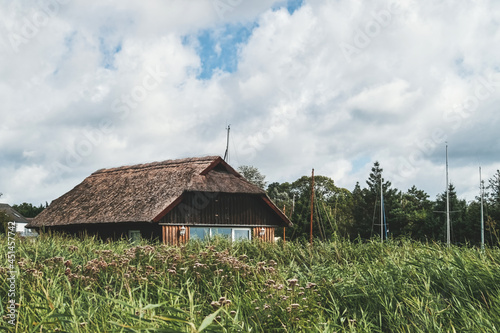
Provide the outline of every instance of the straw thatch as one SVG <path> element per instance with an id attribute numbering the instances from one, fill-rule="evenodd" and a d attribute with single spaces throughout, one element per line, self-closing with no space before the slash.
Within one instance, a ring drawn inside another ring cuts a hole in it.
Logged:
<path id="1" fill-rule="evenodd" d="M 173 160 L 108 169 L 98 170 L 70 191 L 54 201 L 26 227 L 34 228 L 83 224 L 133 222 L 151 222 L 156 220 L 173 206 L 183 193 L 197 191 L 203 192 L 242 193 L 262 196 L 263 200 L 276 212 L 285 225 L 291 225 L 290 221 L 269 201 L 264 191 L 246 180 L 218 156 L 208 156 L 208 157 Z"/>

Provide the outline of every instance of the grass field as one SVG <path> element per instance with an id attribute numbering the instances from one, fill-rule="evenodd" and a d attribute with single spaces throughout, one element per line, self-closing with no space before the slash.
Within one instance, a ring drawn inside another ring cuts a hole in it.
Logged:
<path id="1" fill-rule="evenodd" d="M 16 297 L 18 315 L 15 327 L 10 325 L 7 310 L 9 286 L 8 275 L 7 242 L 4 237 L 0 240 L 1 330 L 24 332 L 358 332 L 498 332 L 500 328 L 500 249 L 491 247 L 484 251 L 474 248 L 447 247 L 439 244 L 424 244 L 406 240 L 381 243 L 376 241 L 362 243 L 340 240 L 310 245 L 297 243 L 230 242 L 220 239 L 204 242 L 191 242 L 185 246 L 175 247 L 145 243 L 133 246 L 125 242 L 103 242 L 90 238 L 83 240 L 59 236 L 44 236 L 34 240 L 16 240 Z"/>

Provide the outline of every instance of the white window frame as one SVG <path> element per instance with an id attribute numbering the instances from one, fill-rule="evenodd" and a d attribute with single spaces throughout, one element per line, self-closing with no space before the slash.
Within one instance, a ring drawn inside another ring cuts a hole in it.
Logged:
<path id="1" fill-rule="evenodd" d="M 235 241 L 235 230 L 243 230 L 248 231 L 249 236 L 248 240 L 252 240 L 252 229 L 250 228 L 232 228 L 232 241 Z M 237 239 L 240 240 L 247 240 L 245 239 Z"/>
<path id="2" fill-rule="evenodd" d="M 252 228 L 234 227 L 229 227 L 223 226 L 211 227 L 197 226 L 193 228 L 208 228 L 209 230 L 209 238 L 211 238 L 215 236 L 214 232 L 213 234 L 213 229 L 231 229 L 231 241 L 236 241 L 235 236 L 235 231 L 237 230 L 241 230 L 248 231 L 249 236 L 248 240 L 252 240 Z M 237 239 L 240 240 L 247 240 L 245 239 Z"/>

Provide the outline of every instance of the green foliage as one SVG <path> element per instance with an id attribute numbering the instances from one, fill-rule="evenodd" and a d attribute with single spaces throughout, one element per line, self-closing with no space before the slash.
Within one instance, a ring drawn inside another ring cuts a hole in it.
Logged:
<path id="1" fill-rule="evenodd" d="M 265 176 L 261 174 L 259 170 L 256 167 L 243 165 L 239 167 L 238 168 L 238 172 L 247 180 L 251 183 L 261 188 L 261 189 L 265 189 L 266 185 Z"/>
<path id="2" fill-rule="evenodd" d="M 4 211 L 0 210 L 0 234 L 2 234 L 6 233 L 7 229 L 7 223 L 12 220 L 10 218 Z"/>
<path id="3" fill-rule="evenodd" d="M 353 206 L 355 218 L 354 232 L 353 237 L 359 236 L 366 239 L 370 238 L 376 235 L 380 236 L 380 225 L 384 222 L 381 220 L 380 207 L 381 203 L 380 199 L 381 187 L 382 182 L 384 197 L 384 207 L 386 214 L 386 222 L 391 236 L 396 237 L 401 235 L 403 226 L 398 218 L 397 213 L 392 211 L 398 208 L 400 194 L 397 190 L 392 188 L 391 182 L 383 179 L 382 174 L 383 170 L 380 166 L 379 162 L 375 162 L 371 170 L 369 177 L 366 182 L 368 187 L 361 189 L 358 182 L 353 192 L 353 197 L 355 197 L 355 201 Z"/>
<path id="4" fill-rule="evenodd" d="M 488 198 L 489 196 L 488 205 L 489 203 L 488 210 L 488 215 L 490 219 L 489 228 L 490 232 L 490 236 L 500 234 L 500 170 L 496 170 L 498 171 L 489 180 L 488 191 L 489 189 Z"/>
<path id="5" fill-rule="evenodd" d="M 313 230 L 314 236 L 324 240 L 333 238 L 337 235 L 348 237 L 353 221 L 351 203 L 351 193 L 346 189 L 335 186 L 333 179 L 318 174 L 315 178 L 314 229 Z M 285 210 L 286 215 L 290 217 L 294 224 L 293 228 L 288 233 L 290 239 L 308 239 L 310 227 L 311 191 L 311 177 L 304 176 L 292 183 L 271 183 L 267 190 L 268 195 L 276 204 L 280 209 Z"/>
<path id="6" fill-rule="evenodd" d="M 12 208 L 13 208 L 17 211 L 23 216 L 29 218 L 33 218 L 35 217 L 48 206 L 47 203 L 44 207 L 41 203 L 39 207 L 34 206 L 30 203 L 25 202 L 19 205 L 13 205 Z"/>
<path id="7" fill-rule="evenodd" d="M 17 332 L 329 332 L 496 332 L 500 322 L 500 249 L 487 247 L 483 252 L 477 249 L 416 242 L 407 240 L 380 242 L 352 242 L 338 238 L 327 242 L 315 242 L 313 246 L 298 242 L 271 244 L 255 241 L 230 242 L 224 239 L 191 242 L 181 247 L 142 243 L 132 248 L 127 242 L 103 242 L 93 238 L 79 239 L 56 235 L 42 235 L 36 239 L 20 239 L 16 241 L 17 270 L 16 301 L 18 305 Z M 8 267 L 0 267 L 0 295 L 4 304 L 8 289 Z M 1 307 L 0 314 L 3 318 L 0 328 L 9 331 L 5 307 Z M 1 251 L 0 262 L 7 263 L 7 252 Z M 6 238 L 0 238 L 0 246 L 6 248 Z"/>
<path id="8" fill-rule="evenodd" d="M 475 219 L 471 220 L 467 219 L 470 209 L 465 200 L 460 200 L 457 195 L 454 185 L 450 183 L 449 188 L 450 216 L 451 226 L 451 241 L 458 244 L 472 243 L 479 244 L 480 239 L 479 209 L 476 209 L 478 215 L 474 214 Z M 442 241 L 446 241 L 446 192 L 444 192 L 438 196 L 434 204 L 434 211 L 436 212 L 434 220 L 434 230 L 432 231 L 433 239 Z M 470 213 L 468 218 L 471 218 Z"/>
<path id="9" fill-rule="evenodd" d="M 421 190 L 419 190 L 414 186 L 405 193 L 401 193 L 400 200 L 400 204 L 391 212 L 395 215 L 395 219 L 399 220 L 401 225 L 400 233 L 412 238 L 425 241 L 429 231 L 426 229 L 430 220 L 432 217 L 432 203 L 429 199 L 428 194 Z"/>
<path id="10" fill-rule="evenodd" d="M 352 192 L 336 186 L 333 179 L 322 176 L 315 176 L 315 193 L 313 231 L 314 238 L 325 240 L 340 236 L 352 240 L 358 238 L 365 240 L 375 237 L 380 238 L 381 215 L 380 210 L 380 184 L 382 179 L 384 198 L 384 208 L 389 238 L 409 237 L 421 241 L 446 241 L 446 214 L 446 191 L 438 195 L 434 201 L 430 200 L 428 194 L 413 185 L 406 193 L 393 188 L 391 182 L 382 178 L 383 168 L 375 161 L 368 178 L 364 189 L 357 182 Z M 287 232 L 287 238 L 308 240 L 310 231 L 311 177 L 304 176 L 292 183 L 272 183 L 268 186 L 267 193 L 280 209 L 284 210 L 294 224 L 293 228 Z M 479 198 L 469 203 L 458 198 L 455 188 L 451 183 L 450 188 L 451 230 L 451 241 L 456 244 L 480 245 L 480 203 Z M 489 181 L 485 211 L 486 231 L 486 241 L 491 245 L 498 244 L 500 230 L 500 170 Z M 276 235 L 282 235 L 279 230 Z"/>
<path id="11" fill-rule="evenodd" d="M 497 170 L 495 174 L 489 179 L 489 183 L 488 188 L 491 192 L 490 193 L 490 201 L 492 205 L 500 205 L 500 170 Z"/>

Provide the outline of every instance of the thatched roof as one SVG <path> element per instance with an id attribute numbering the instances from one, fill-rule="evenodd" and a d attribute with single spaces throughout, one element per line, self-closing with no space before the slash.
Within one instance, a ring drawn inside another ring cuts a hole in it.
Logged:
<path id="1" fill-rule="evenodd" d="M 98 170 L 92 174 L 70 191 L 54 201 L 32 221 L 28 224 L 27 228 L 38 228 L 44 226 L 58 226 L 76 224 L 132 222 L 151 222 L 156 220 L 173 206 L 177 204 L 176 200 L 185 192 L 193 191 L 254 194 L 262 196 L 264 200 L 280 217 L 287 225 L 291 225 L 290 221 L 268 199 L 264 191 L 246 180 L 220 157 L 216 156 L 175 160 Z"/>
<path id="2" fill-rule="evenodd" d="M 9 205 L 4 203 L 0 203 L 0 211 L 2 211 L 7 214 L 10 218 L 12 223 L 13 222 L 24 223 L 28 223 L 28 220 L 13 208 Z"/>

